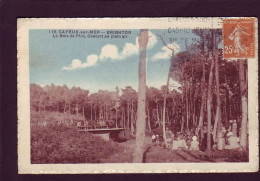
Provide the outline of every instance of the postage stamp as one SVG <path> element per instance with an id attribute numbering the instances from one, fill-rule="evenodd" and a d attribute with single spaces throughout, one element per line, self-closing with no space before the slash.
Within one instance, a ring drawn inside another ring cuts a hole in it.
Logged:
<path id="1" fill-rule="evenodd" d="M 255 27 L 255 23 L 254 19 L 242 18 L 244 19 L 227 19 L 223 20 L 223 37 L 224 43 L 223 41 L 224 51 L 224 58 L 254 58 L 255 54 L 255 33 L 254 35 Z"/>
<path id="2" fill-rule="evenodd" d="M 258 75 L 258 26 L 256 18 L 173 18 L 19 18 L 17 23 L 18 70 L 18 170 L 20 174 L 50 174 L 68 173 L 72 174 L 93 173 L 151 173 L 252 172 L 258 171 L 259 160 L 258 139 Z"/>

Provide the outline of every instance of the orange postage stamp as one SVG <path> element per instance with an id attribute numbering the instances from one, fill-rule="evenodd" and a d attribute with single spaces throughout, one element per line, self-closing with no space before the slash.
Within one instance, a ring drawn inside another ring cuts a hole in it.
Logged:
<path id="1" fill-rule="evenodd" d="M 254 25 L 254 19 L 250 19 L 248 18 L 246 19 L 224 19 L 223 22 L 223 50 L 224 58 L 254 58 L 255 54 L 255 46 Z"/>

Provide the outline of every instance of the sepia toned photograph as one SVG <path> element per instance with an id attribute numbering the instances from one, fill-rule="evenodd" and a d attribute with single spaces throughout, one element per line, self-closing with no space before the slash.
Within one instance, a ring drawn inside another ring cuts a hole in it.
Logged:
<path id="1" fill-rule="evenodd" d="M 53 25 L 48 27 L 52 20 L 42 19 L 43 27 L 39 26 L 41 20 L 34 19 L 37 28 L 29 27 L 35 23 L 29 19 L 21 19 L 19 27 L 26 27 L 26 36 L 18 31 L 18 63 L 18 108 L 19 125 L 18 134 L 18 153 L 21 165 L 27 162 L 23 170 L 33 165 L 39 172 L 42 166 L 52 165 L 49 170 L 55 171 L 55 165 L 60 168 L 67 165 L 86 165 L 100 171 L 103 164 L 117 172 L 121 165 L 132 167 L 137 163 L 148 171 L 154 172 L 151 165 L 171 164 L 178 166 L 170 168 L 179 171 L 184 170 L 177 165 L 185 163 L 188 170 L 196 164 L 202 164 L 198 171 L 208 171 L 204 164 L 208 164 L 210 169 L 221 170 L 221 164 L 240 164 L 249 165 L 254 157 L 256 159 L 249 171 L 258 170 L 258 143 L 257 86 L 253 80 L 257 80 L 257 45 L 256 18 L 227 19 L 222 18 L 170 18 L 154 19 L 155 26 L 142 25 L 143 20 L 148 24 L 149 18 L 130 20 L 112 18 L 106 20 L 100 25 L 101 19 L 71 20 L 70 24 L 77 21 L 76 25 L 66 26 Z M 26 159 L 23 159 L 20 153 L 26 153 Z M 120 22 L 126 22 L 125 26 L 116 24 Z M 64 172 L 69 173 L 69 167 L 64 168 Z M 106 21 L 112 23 L 106 27 Z M 165 22 L 165 26 L 158 25 Z M 114 169 L 113 164 L 119 166 Z"/>

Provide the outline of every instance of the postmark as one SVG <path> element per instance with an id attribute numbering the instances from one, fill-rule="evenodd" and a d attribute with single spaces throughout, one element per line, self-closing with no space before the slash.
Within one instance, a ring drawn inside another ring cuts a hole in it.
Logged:
<path id="1" fill-rule="evenodd" d="M 243 19 L 224 19 L 223 22 L 223 47 L 224 57 L 227 58 L 251 58 L 255 57 L 255 24 L 254 19 L 245 18 Z"/>
<path id="2" fill-rule="evenodd" d="M 197 172 L 253 172 L 258 170 L 259 157 L 258 152 L 258 113 L 256 107 L 258 106 L 257 81 L 258 62 L 257 53 L 257 22 L 255 18 L 176 18 L 129 18 L 37 19 L 18 19 L 18 45 L 18 173 L 52 174 L 63 173 L 156 173 Z"/>

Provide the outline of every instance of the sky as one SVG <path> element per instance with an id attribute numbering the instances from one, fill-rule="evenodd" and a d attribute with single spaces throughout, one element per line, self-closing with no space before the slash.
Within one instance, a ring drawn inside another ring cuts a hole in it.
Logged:
<path id="1" fill-rule="evenodd" d="M 132 32 L 124 38 L 111 38 L 111 34 L 107 34 L 107 30 L 101 30 L 102 33 L 90 34 L 88 30 L 77 30 L 83 31 L 78 38 L 75 33 L 64 30 L 53 30 L 47 30 L 30 30 L 29 35 L 29 53 L 30 75 L 30 83 L 35 83 L 43 86 L 53 84 L 58 85 L 62 85 L 66 84 L 69 88 L 76 86 L 89 90 L 91 94 L 101 90 L 115 91 L 116 86 L 123 89 L 127 86 L 131 86 L 138 91 L 138 71 L 139 55 L 138 36 L 141 30 L 133 30 L 125 29 L 124 31 Z M 170 47 L 174 48 L 176 53 L 185 51 L 185 42 L 184 38 L 187 38 L 188 45 L 199 40 L 199 37 L 193 34 L 191 30 L 185 31 L 175 31 L 166 29 L 162 30 L 149 30 L 149 38 L 147 48 L 147 86 L 159 88 L 166 84 L 170 63 L 170 58 L 171 52 L 162 42 L 157 35 L 162 35 L 165 41 Z M 103 38 L 97 38 L 92 36 L 104 34 Z M 88 37 L 83 32 L 88 32 L 92 37 Z M 176 81 L 171 82 L 177 86 L 180 86 Z M 60 32 L 63 36 L 67 35 L 70 37 L 60 37 Z M 105 34 L 110 36 L 104 39 Z M 74 34 L 74 38 L 69 36 Z"/>

